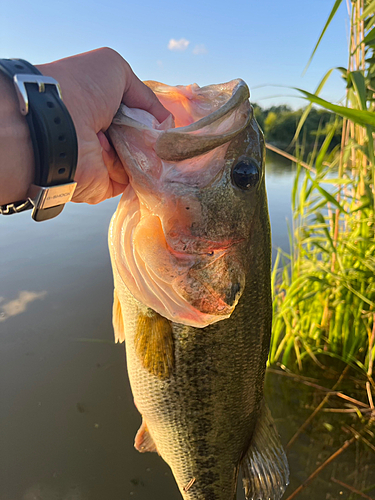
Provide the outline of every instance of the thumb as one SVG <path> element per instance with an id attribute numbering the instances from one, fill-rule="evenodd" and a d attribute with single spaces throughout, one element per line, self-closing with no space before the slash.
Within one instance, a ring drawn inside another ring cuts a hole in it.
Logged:
<path id="1" fill-rule="evenodd" d="M 152 90 L 143 83 L 133 72 L 129 66 L 129 72 L 127 84 L 122 100 L 123 103 L 132 108 L 140 108 L 150 113 L 161 123 L 171 114 L 160 102 Z"/>

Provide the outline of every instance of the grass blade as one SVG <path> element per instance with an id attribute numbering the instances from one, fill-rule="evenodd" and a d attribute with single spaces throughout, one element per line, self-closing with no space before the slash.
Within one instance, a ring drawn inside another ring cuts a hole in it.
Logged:
<path id="1" fill-rule="evenodd" d="M 360 21 L 364 19 L 368 16 L 375 13 L 375 0 L 373 0 L 364 10 L 362 14 L 359 18 Z"/>
<path id="2" fill-rule="evenodd" d="M 353 71 L 349 73 L 349 76 L 351 80 L 356 91 L 355 93 L 360 109 L 365 110 L 367 109 L 366 102 L 366 85 L 364 77 L 361 71 Z"/>
<path id="3" fill-rule="evenodd" d="M 336 0 L 327 21 L 315 46 L 306 66 L 303 72 L 304 75 L 307 70 L 323 37 L 331 22 L 342 2 L 342 0 Z M 373 3 L 375 3 L 375 0 L 374 1 Z"/>
<path id="4" fill-rule="evenodd" d="M 373 112 L 355 109 L 337 105 L 331 103 L 317 96 L 299 88 L 294 89 L 298 91 L 305 95 L 306 99 L 325 108 L 353 121 L 353 122 L 358 124 L 364 126 L 368 125 L 375 128 L 375 115 Z"/>

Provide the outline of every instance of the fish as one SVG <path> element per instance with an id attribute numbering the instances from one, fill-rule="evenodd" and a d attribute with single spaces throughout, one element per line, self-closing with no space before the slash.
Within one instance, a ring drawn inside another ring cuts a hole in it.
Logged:
<path id="1" fill-rule="evenodd" d="M 246 500 L 280 500 L 288 483 L 289 473 L 286 456 L 270 412 L 264 400 L 263 387 L 270 341 L 272 314 L 271 289 L 271 238 L 265 182 L 265 145 L 263 135 L 254 117 L 246 83 L 238 78 L 225 84 L 173 86 L 151 81 L 145 82 L 171 114 L 164 122 L 160 123 L 146 111 L 121 105 L 108 131 L 109 138 L 130 178 L 109 227 L 109 247 L 114 279 L 113 323 L 116 342 L 125 342 L 127 368 L 135 404 L 142 417 L 142 423 L 135 437 L 135 448 L 141 452 L 157 452 L 170 467 L 184 500 L 232 500 L 236 497 L 237 479 L 241 469 Z"/>

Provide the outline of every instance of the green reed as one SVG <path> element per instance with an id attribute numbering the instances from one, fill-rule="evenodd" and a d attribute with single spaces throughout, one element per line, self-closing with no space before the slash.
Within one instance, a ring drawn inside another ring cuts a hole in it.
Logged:
<path id="1" fill-rule="evenodd" d="M 297 160 L 303 153 L 296 142 L 297 171 L 292 194 L 293 223 L 290 229 L 291 252 L 289 256 L 280 250 L 274 266 L 272 280 L 274 297 L 273 308 L 273 329 L 269 362 L 274 363 L 278 361 L 287 366 L 301 369 L 307 356 L 319 364 L 325 363 L 323 354 L 341 359 L 366 371 L 371 383 L 375 357 L 375 232 L 374 217 L 375 195 L 374 181 L 375 177 L 374 145 L 375 115 L 375 0 L 354 0 L 348 3 L 351 20 L 348 69 L 339 68 L 347 86 L 345 105 L 340 106 L 321 99 L 319 94 L 332 70 L 324 77 L 315 94 L 300 90 L 310 103 L 299 124 L 296 139 L 312 104 L 317 104 L 343 117 L 341 145 L 331 150 L 330 145 L 339 121 L 333 117 L 332 123 L 325 129 L 326 137 L 322 146 L 314 149 L 307 164 Z M 313 55 L 322 37 L 342 0 L 336 0 L 334 7 L 315 49 Z"/>

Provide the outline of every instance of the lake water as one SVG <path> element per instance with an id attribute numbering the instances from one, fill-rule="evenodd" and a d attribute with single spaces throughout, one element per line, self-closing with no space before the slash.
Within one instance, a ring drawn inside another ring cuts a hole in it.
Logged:
<path id="1" fill-rule="evenodd" d="M 134 406 L 126 372 L 123 345 L 114 345 L 111 318 L 113 284 L 107 245 L 107 232 L 110 219 L 118 202 L 116 198 L 96 206 L 68 204 L 62 215 L 47 223 L 33 223 L 29 212 L 0 219 L 0 396 L 0 500 L 162 500 L 178 500 L 180 496 L 169 468 L 156 454 L 139 454 L 133 447 L 133 440 L 140 423 L 140 417 Z M 267 167 L 267 184 L 274 245 L 289 249 L 285 218 L 290 218 L 290 192 L 294 174 L 291 165 L 270 155 Z M 282 397 L 285 386 L 276 375 L 268 375 L 267 391 L 284 443 L 288 440 L 309 413 L 298 416 L 301 400 Z M 292 484 L 287 491 L 293 491 L 306 476 L 305 464 L 315 456 L 306 440 L 303 449 L 291 452 Z M 321 495 L 302 495 L 298 498 L 337 498 L 327 495 L 327 482 L 319 485 Z M 344 491 L 340 498 L 349 498 Z"/>

